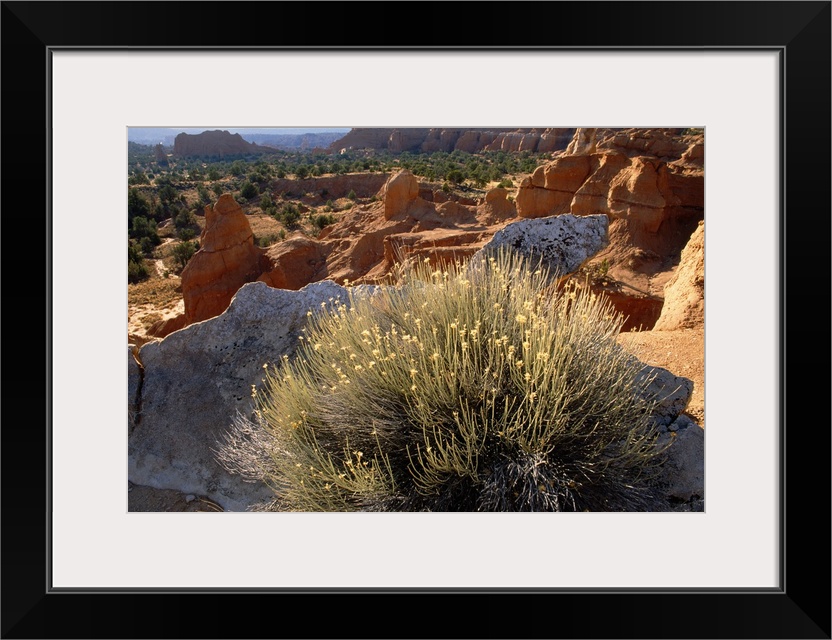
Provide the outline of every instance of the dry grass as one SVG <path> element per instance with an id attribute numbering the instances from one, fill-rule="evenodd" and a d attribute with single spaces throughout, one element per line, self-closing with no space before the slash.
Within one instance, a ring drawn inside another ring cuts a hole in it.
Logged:
<path id="1" fill-rule="evenodd" d="M 153 275 L 149 280 L 135 284 L 128 284 L 128 306 L 151 305 L 156 308 L 162 308 L 174 304 L 182 298 L 180 287 L 180 280 L 176 278 L 160 278 Z"/>

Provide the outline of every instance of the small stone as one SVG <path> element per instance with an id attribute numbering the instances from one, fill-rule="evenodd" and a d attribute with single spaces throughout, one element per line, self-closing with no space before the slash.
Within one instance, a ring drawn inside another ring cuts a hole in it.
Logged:
<path id="1" fill-rule="evenodd" d="M 185 499 L 188 504 L 196 499 L 195 495 L 191 494 L 189 494 L 185 496 Z"/>

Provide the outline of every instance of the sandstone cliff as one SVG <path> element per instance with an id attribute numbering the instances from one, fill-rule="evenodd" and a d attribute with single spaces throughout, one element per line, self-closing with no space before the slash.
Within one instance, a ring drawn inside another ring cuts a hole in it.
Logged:
<path id="1" fill-rule="evenodd" d="M 552 152 L 564 149 L 570 141 L 575 130 L 568 128 L 521 128 L 517 129 L 505 128 L 473 129 L 447 128 L 354 128 L 342 138 L 334 142 L 329 148 L 330 152 L 354 149 L 384 149 L 395 153 L 406 151 L 429 153 L 439 151 L 450 152 L 457 150 L 473 153 L 482 151 L 531 152 Z"/>
<path id="2" fill-rule="evenodd" d="M 202 157 L 215 156 L 219 157 L 265 153 L 273 152 L 270 148 L 247 142 L 239 134 L 235 134 L 222 130 L 216 130 L 193 134 L 181 133 L 175 137 L 173 152 L 174 156 L 183 157 Z"/>

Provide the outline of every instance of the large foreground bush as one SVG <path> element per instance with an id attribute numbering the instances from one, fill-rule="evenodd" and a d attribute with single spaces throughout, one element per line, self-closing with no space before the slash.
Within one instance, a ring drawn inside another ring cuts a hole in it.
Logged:
<path id="1" fill-rule="evenodd" d="M 639 374 L 644 366 L 621 349 L 615 341 L 623 321 L 608 304 L 572 286 L 557 290 L 544 270 L 533 270 L 516 255 L 503 253 L 469 266 L 439 271 L 422 263 L 406 276 L 403 286 L 381 288 L 373 295 L 350 293 L 348 299 L 331 301 L 330 313 L 312 314 L 298 353 L 268 370 L 262 389 L 254 390 L 255 418 L 238 420 L 219 454 L 225 468 L 267 482 L 276 492 L 275 509 L 307 511 L 625 511 L 661 508 L 655 481 L 663 459 L 650 418 L 653 403 L 644 397 L 648 379 Z"/>

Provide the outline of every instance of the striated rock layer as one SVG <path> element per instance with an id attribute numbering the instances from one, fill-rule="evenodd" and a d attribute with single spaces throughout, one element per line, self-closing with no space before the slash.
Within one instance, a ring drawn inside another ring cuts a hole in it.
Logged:
<path id="1" fill-rule="evenodd" d="M 263 250 L 255 246 L 252 230 L 242 209 L 230 193 L 221 195 L 215 206 L 205 206 L 205 226 L 200 237 L 200 248 L 184 268 L 181 275 L 185 322 L 189 324 L 213 317 L 225 310 L 236 292 L 244 284 L 255 280 L 264 270 Z"/>
<path id="2" fill-rule="evenodd" d="M 624 329 L 649 329 L 656 323 L 662 311 L 665 284 L 679 261 L 681 252 L 704 215 L 704 135 L 684 135 L 673 129 L 581 129 L 577 130 L 565 152 L 537 169 L 521 183 L 516 200 L 518 214 L 522 219 L 563 214 L 586 215 L 604 214 L 610 217 L 610 245 L 592 261 L 609 277 L 594 285 L 599 292 L 603 292 L 628 319 Z"/>
<path id="3" fill-rule="evenodd" d="M 472 153 L 483 151 L 530 152 L 552 152 L 564 149 L 571 139 L 575 129 L 571 128 L 484 128 L 472 129 L 450 128 L 354 128 L 348 134 L 331 144 L 328 151 L 333 152 L 354 149 L 382 149 L 397 153 L 404 151 L 432 153 L 437 151 L 450 152 L 457 150 Z"/>

